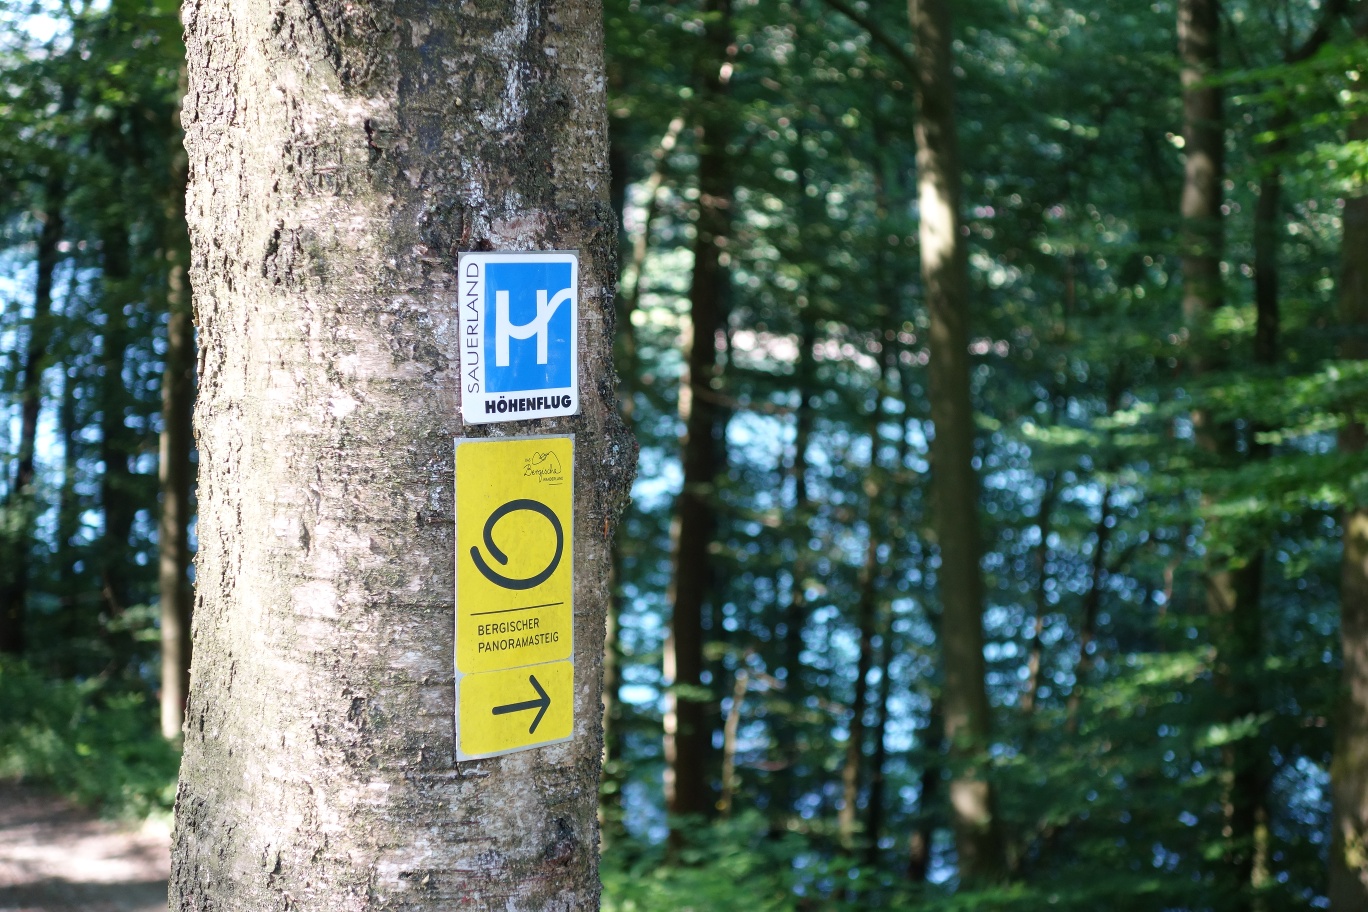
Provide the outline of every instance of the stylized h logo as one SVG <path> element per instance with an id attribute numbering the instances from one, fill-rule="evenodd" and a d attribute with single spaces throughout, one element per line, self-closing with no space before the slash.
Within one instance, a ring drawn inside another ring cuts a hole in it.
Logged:
<path id="1" fill-rule="evenodd" d="M 485 291 L 487 312 L 483 327 L 486 391 L 496 393 L 542 390 L 561 390 L 571 387 L 574 377 L 574 327 L 577 304 L 573 263 L 550 261 L 540 262 L 491 261 L 487 266 Z"/>
<path id="2" fill-rule="evenodd" d="M 536 360 L 538 365 L 546 365 L 548 361 L 548 328 L 552 318 L 561 305 L 571 300 L 572 289 L 564 289 L 548 300 L 547 289 L 537 289 L 537 313 L 528 323 L 518 324 L 512 322 L 509 293 L 506 289 L 496 291 L 495 322 L 495 366 L 508 367 L 510 363 L 510 339 L 526 340 L 536 334 Z"/>

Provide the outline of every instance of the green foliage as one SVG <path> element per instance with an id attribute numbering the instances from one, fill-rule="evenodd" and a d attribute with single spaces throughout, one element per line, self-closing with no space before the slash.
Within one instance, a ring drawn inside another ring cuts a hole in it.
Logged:
<path id="1" fill-rule="evenodd" d="M 0 656 L 0 724 L 0 777 L 15 777 L 51 789 L 110 815 L 142 817 L 171 810 L 180 753 L 158 736 L 157 705 L 143 692 L 124 689 L 97 678 L 84 681 L 56 680 L 40 675 L 25 663 Z"/>
<path id="2" fill-rule="evenodd" d="M 1292 61 L 1328 5 L 1225 3 L 1228 157 L 1224 306 L 1199 333 L 1218 355 L 1199 376 L 1190 365 L 1196 344 L 1180 310 L 1181 117 L 1172 2 L 1024 0 L 955 5 L 958 88 L 985 556 L 987 658 L 997 734 L 990 761 L 1011 843 L 1012 885 L 957 893 L 940 711 L 938 552 L 931 525 L 926 317 L 918 274 L 916 172 L 909 77 L 894 48 L 909 40 L 904 6 L 792 0 L 733 3 L 725 113 L 733 123 L 734 236 L 726 240 L 726 358 L 715 391 L 727 411 L 725 471 L 710 492 L 715 521 L 704 686 L 677 690 L 712 702 L 715 733 L 734 707 L 734 819 L 697 823 L 682 846 L 663 844 L 660 661 L 669 612 L 671 504 L 679 473 L 681 383 L 698 204 L 698 82 L 705 66 L 703 2 L 605 2 L 614 203 L 622 208 L 628 284 L 640 293 L 618 327 L 623 387 L 641 449 L 639 488 L 618 540 L 622 683 L 604 815 L 614 833 L 604 861 L 605 908 L 614 912 L 859 910 L 1218 909 L 1229 902 L 1222 817 L 1231 751 L 1268 763 L 1269 908 L 1304 908 L 1323 892 L 1330 723 L 1337 694 L 1339 510 L 1368 496 L 1368 460 L 1337 449 L 1336 436 L 1368 415 L 1368 367 L 1336 353 L 1344 329 L 1334 323 L 1343 196 L 1364 188 L 1368 149 L 1348 128 L 1365 114 L 1362 44 L 1333 22 L 1318 53 Z M 181 29 L 169 1 L 75 5 L 53 39 L 34 44 L 17 28 L 0 40 L 0 262 L 9 281 L 0 318 L 0 495 L 10 484 L 18 361 L 28 338 L 32 248 L 50 202 L 63 205 L 66 223 L 42 409 L 60 444 L 40 457 L 37 513 L 0 502 L 0 538 L 33 530 L 28 663 L 0 663 L 0 768 L 121 813 L 167 808 L 175 762 L 144 694 L 153 663 L 153 459 L 165 270 Z M 1217 624 L 1204 601 L 1211 572 L 1260 565 L 1259 642 L 1232 672 L 1257 693 L 1255 708 L 1231 712 Z M 871 578 L 876 608 L 856 846 L 844 845 L 836 827 L 860 650 L 858 606 Z M 1255 237 L 1262 179 L 1283 172 L 1274 228 L 1279 318 L 1276 359 L 1256 364 Z M 903 875 L 913 834 L 930 834 L 928 884 Z M 1196 413 L 1226 435 L 1220 455 L 1196 445 Z M 860 844 L 874 807 L 883 812 L 875 852 Z M 882 793 L 870 785 L 875 749 L 881 749 Z M 1023 685 L 1038 672 L 1029 713 Z M 0 0 L 11 19 L 28 6 Z"/>
<path id="3" fill-rule="evenodd" d="M 802 847 L 791 839 L 767 841 L 763 834 L 763 821 L 749 816 L 741 822 L 710 827 L 700 823 L 696 830 L 699 837 L 678 853 L 678 864 L 666 863 L 666 849 L 661 845 L 618 845 L 603 855 L 604 912 L 755 912 L 789 912 L 796 909 L 796 899 L 789 888 L 789 871 L 793 856 Z"/>
<path id="4" fill-rule="evenodd" d="M 848 856 L 814 852 L 809 838 L 794 832 L 774 833 L 759 813 L 748 813 L 735 819 L 701 823 L 687 832 L 684 846 L 673 852 L 659 844 L 628 843 L 614 846 L 602 856 L 603 912 L 869 912 L 883 910 L 939 912 L 1037 912 L 1105 907 L 1120 912 L 1150 912 L 1181 900 L 1192 888 L 1152 865 L 1135 874 L 1118 864 L 1118 857 L 1099 846 L 1096 873 L 1084 882 L 1065 877 L 1035 886 L 1024 883 L 956 892 L 953 883 L 917 886 L 891 872 L 872 873 Z"/>
<path id="5" fill-rule="evenodd" d="M 845 912 L 881 908 L 916 909 L 918 891 L 892 878 L 873 877 L 844 855 L 835 857 L 813 852 L 809 839 L 796 832 L 773 832 L 761 813 L 749 812 L 732 819 L 697 823 L 685 830 L 684 844 L 673 849 L 653 843 L 619 843 L 603 855 L 604 912 Z"/>

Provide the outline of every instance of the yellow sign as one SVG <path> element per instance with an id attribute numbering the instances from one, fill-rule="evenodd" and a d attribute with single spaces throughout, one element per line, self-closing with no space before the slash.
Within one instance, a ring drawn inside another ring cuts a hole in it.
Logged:
<path id="1" fill-rule="evenodd" d="M 456 448 L 456 602 L 455 635 L 458 759 L 486 757 L 570 738 L 573 694 L 573 610 L 573 436 L 457 440 Z"/>
<path id="2" fill-rule="evenodd" d="M 462 760 L 493 756 L 570 739 L 573 725 L 573 664 L 567 660 L 520 668 L 462 676 L 458 686 L 458 758 Z"/>

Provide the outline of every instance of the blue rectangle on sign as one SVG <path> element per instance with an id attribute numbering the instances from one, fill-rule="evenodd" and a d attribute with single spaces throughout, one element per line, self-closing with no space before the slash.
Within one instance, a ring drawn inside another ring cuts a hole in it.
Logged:
<path id="1" fill-rule="evenodd" d="M 563 388 L 572 386 L 574 290 L 571 264 L 566 262 L 491 262 L 486 266 L 485 291 L 487 314 L 484 329 L 485 375 L 487 391 L 494 393 L 542 390 Z"/>

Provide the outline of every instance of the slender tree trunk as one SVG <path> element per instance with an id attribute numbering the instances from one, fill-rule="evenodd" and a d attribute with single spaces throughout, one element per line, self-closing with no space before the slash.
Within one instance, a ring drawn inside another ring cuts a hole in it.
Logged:
<path id="1" fill-rule="evenodd" d="M 1219 70 L 1219 0 L 1182 0 L 1177 11 L 1184 119 L 1184 183 L 1181 203 L 1182 229 L 1183 314 L 1193 341 L 1192 370 L 1197 376 L 1223 367 L 1228 359 L 1212 331 L 1213 318 L 1224 302 L 1220 269 L 1223 249 L 1224 133 L 1222 88 L 1213 82 Z M 1260 704 L 1257 666 L 1261 658 L 1261 554 L 1236 554 L 1237 547 L 1221 540 L 1234 534 L 1207 518 L 1206 607 L 1216 649 L 1215 676 L 1226 723 L 1257 716 Z M 1234 909 L 1251 909 L 1259 810 L 1263 803 L 1265 754 L 1260 738 L 1249 736 L 1224 746 L 1225 785 L 1223 834 L 1226 842 L 1227 891 Z M 1203 408 L 1193 413 L 1194 432 L 1199 447 L 1214 465 L 1236 458 L 1235 428 L 1227 422 L 1218 422 Z"/>
<path id="2" fill-rule="evenodd" d="M 674 150 L 685 125 L 684 117 L 673 118 L 652 155 L 653 169 L 643 188 L 646 204 L 640 230 L 631 239 L 628 261 L 623 270 L 624 287 L 619 297 L 619 323 L 621 330 L 618 337 L 623 362 L 636 367 L 635 333 L 629 331 L 632 315 L 639 307 L 643 284 L 645 264 L 649 253 L 653 227 L 658 214 L 670 157 Z M 630 417 L 632 405 L 630 399 L 624 399 L 623 407 Z M 631 387 L 636 376 L 624 376 L 625 384 Z"/>
<path id="3" fill-rule="evenodd" d="M 1006 877 L 1005 840 L 987 765 L 991 726 L 983 656 L 981 548 L 978 515 L 978 481 L 973 467 L 974 419 L 970 395 L 968 347 L 969 296 L 966 252 L 960 228 L 961 171 L 954 113 L 954 84 L 950 14 L 945 0 L 909 0 L 918 68 L 916 137 L 920 219 L 919 234 L 923 281 L 930 320 L 929 393 L 935 435 L 931 445 L 935 528 L 941 556 L 939 582 L 942 606 L 941 647 L 944 672 L 943 711 L 952 764 L 951 803 L 962 884 L 998 881 Z"/>
<path id="4" fill-rule="evenodd" d="M 599 907 L 597 805 L 601 755 L 600 676 L 612 528 L 629 486 L 634 449 L 621 424 L 611 390 L 614 235 L 608 190 L 601 9 L 595 0 L 523 0 L 497 10 L 452 4 L 396 8 L 368 0 L 276 6 L 250 0 L 235 4 L 190 4 L 184 9 L 191 77 L 184 112 L 190 167 L 191 276 L 202 344 L 196 422 L 202 465 L 192 686 L 186 722 L 171 881 L 173 910 L 590 910 Z M 488 436 L 490 428 L 460 422 L 459 251 L 578 249 L 581 415 L 501 426 L 504 436 L 575 433 L 574 524 L 573 730 L 570 741 L 490 759 L 454 762 L 454 438 Z"/>
<path id="5" fill-rule="evenodd" d="M 1278 265 L 1282 216 L 1282 186 L 1280 157 L 1286 153 L 1286 143 L 1277 138 L 1267 150 L 1268 162 L 1260 178 L 1254 220 L 1254 292 L 1256 308 L 1256 328 L 1254 344 L 1254 361 L 1259 364 L 1272 365 L 1277 360 L 1280 319 Z M 1268 128 L 1279 136 L 1289 127 L 1286 108 L 1278 107 Z"/>
<path id="6" fill-rule="evenodd" d="M 672 614 L 664 654 L 664 677 L 667 688 L 664 733 L 666 810 L 673 816 L 707 816 L 713 809 L 712 699 L 704 684 L 704 610 L 716 581 L 710 549 L 715 534 L 716 483 L 725 463 L 726 412 L 716 399 L 720 372 L 717 337 L 725 328 L 729 254 L 726 249 L 731 229 L 732 174 L 727 149 L 729 130 L 726 112 L 720 109 L 730 72 L 731 35 L 730 0 L 706 0 L 704 47 L 699 77 L 699 213 L 690 291 L 691 337 L 687 359 L 687 376 L 681 387 L 681 411 L 686 428 L 682 454 L 683 486 L 675 505 L 671 591 Z M 678 827 L 671 826 L 672 840 L 682 837 Z"/>
<path id="7" fill-rule="evenodd" d="M 49 175 L 45 185 L 41 212 L 37 213 L 40 224 L 37 249 L 34 307 L 19 383 L 20 431 L 16 464 L 4 506 L 5 528 L 0 529 L 0 547 L 4 548 L 0 569 L 0 653 L 23 655 L 26 645 L 25 626 L 33 527 L 37 510 L 34 487 L 36 476 L 35 463 L 38 420 L 43 396 L 43 376 L 49 357 L 54 276 L 60 260 L 59 244 L 63 237 L 66 194 L 64 176 L 55 172 Z"/>
<path id="8" fill-rule="evenodd" d="M 1265 164 L 1261 174 L 1254 218 L 1254 286 L 1256 325 L 1253 354 L 1255 363 L 1270 368 L 1277 364 L 1280 347 L 1280 307 L 1279 262 L 1283 231 L 1282 182 L 1283 163 L 1288 151 L 1287 133 L 1292 127 L 1292 113 L 1281 100 L 1277 99 L 1267 128 L 1273 138 L 1262 152 Z M 1272 777 L 1271 763 L 1265 754 L 1255 758 L 1250 784 L 1257 792 L 1251 882 L 1255 891 L 1254 908 L 1260 912 L 1268 905 L 1257 892 L 1269 882 L 1272 853 L 1272 831 L 1269 824 L 1269 802 Z M 1329 0 L 1321 7 L 1321 21 L 1302 43 L 1284 56 L 1284 63 L 1293 64 L 1309 59 L 1329 40 L 1333 24 L 1346 10 L 1347 0 Z M 1249 449 L 1253 456 L 1266 459 L 1270 448 L 1252 440 Z M 1262 624 L 1249 631 L 1257 637 L 1258 657 L 1262 658 Z M 1256 433 L 1264 428 L 1257 420 L 1251 428 Z M 1261 551 L 1256 557 L 1256 564 L 1261 565 L 1265 555 Z"/>
<path id="9" fill-rule="evenodd" d="M 722 817 L 729 817 L 732 811 L 737 784 L 736 777 L 736 756 L 741 714 L 744 704 L 749 682 L 749 675 L 744 667 L 737 671 L 734 679 L 730 705 L 726 715 L 723 730 L 723 749 L 721 781 L 722 785 L 721 796 L 718 802 L 718 809 Z"/>
<path id="10" fill-rule="evenodd" d="M 1331 841 L 1328 891 L 1332 912 L 1354 912 L 1368 907 L 1368 768 L 1363 761 L 1368 755 L 1368 503 L 1359 501 L 1346 508 L 1343 519 L 1343 552 L 1341 578 L 1341 645 L 1343 661 L 1331 772 Z M 1340 357 L 1368 360 L 1368 192 L 1345 199 L 1338 315 L 1344 331 Z M 1362 453 L 1368 446 L 1365 416 L 1361 413 L 1341 432 L 1340 446 L 1345 452 Z M 1355 31 L 1361 46 L 1368 47 L 1368 9 L 1362 9 L 1355 21 Z M 1350 128 L 1350 139 L 1368 142 L 1368 117 L 1360 117 Z M 1353 87 L 1360 91 L 1368 89 L 1368 81 L 1361 76 Z"/>
<path id="11" fill-rule="evenodd" d="M 1020 708 L 1024 716 L 1030 717 L 1034 713 L 1040 689 L 1043 664 L 1043 629 L 1045 617 L 1048 611 L 1048 592 L 1047 588 L 1051 550 L 1049 544 L 1054 507 L 1057 496 L 1057 473 L 1052 471 L 1046 478 L 1046 486 L 1039 505 L 1036 525 L 1040 539 L 1036 549 L 1037 584 L 1035 594 L 1035 612 L 1028 641 L 1028 677 L 1020 702 Z"/>
<path id="12" fill-rule="evenodd" d="M 1269 370 L 1277 364 L 1279 350 L 1280 310 L 1278 268 L 1282 226 L 1282 159 L 1288 148 L 1283 134 L 1291 127 L 1287 109 L 1278 103 L 1269 126 L 1275 137 L 1266 150 L 1267 163 L 1261 176 L 1254 216 L 1253 261 L 1256 319 L 1253 358 L 1255 364 Z M 1250 768 L 1245 775 L 1245 787 L 1252 792 L 1254 829 L 1252 834 L 1250 884 L 1254 892 L 1251 908 L 1259 912 L 1268 908 L 1259 891 L 1269 882 L 1272 849 L 1270 844 L 1269 805 L 1272 771 L 1266 749 L 1258 750 L 1259 742 L 1268 743 L 1261 732 L 1249 759 Z M 1263 647 L 1261 608 L 1248 619 L 1246 657 L 1257 669 L 1262 665 Z M 1255 419 L 1250 424 L 1248 451 L 1252 459 L 1267 459 L 1270 448 L 1255 438 L 1266 427 Z M 1260 548 L 1250 556 L 1250 567 L 1262 569 L 1266 549 Z M 1256 600 L 1262 602 L 1261 581 L 1256 575 L 1250 585 L 1257 587 Z"/>
<path id="13" fill-rule="evenodd" d="M 907 873 L 909 880 L 915 883 L 925 883 L 930 871 L 943 768 L 939 760 L 944 747 L 944 720 L 941 699 L 938 695 L 932 698 L 926 726 L 917 738 L 927 759 L 921 770 L 917 811 L 909 842 Z"/>
<path id="14" fill-rule="evenodd" d="M 782 760 L 773 781 L 774 807 L 771 824 L 778 827 L 792 813 L 803 788 L 802 775 L 804 763 L 798 745 L 807 741 L 803 731 L 804 705 L 808 687 L 802 656 L 809 611 L 806 587 L 811 568 L 809 543 L 812 537 L 813 506 L 808 480 L 809 464 L 808 451 L 812 438 L 815 415 L 812 400 L 816 394 L 813 349 L 816 343 L 817 327 L 810 300 L 799 299 L 800 334 L 795 373 L 797 405 L 794 411 L 794 441 L 787 472 L 793 483 L 794 494 L 787 536 L 794 557 L 786 569 L 790 579 L 786 600 L 781 609 L 782 631 L 777 637 L 777 665 L 782 670 L 784 683 L 783 712 L 772 721 L 770 736 Z M 776 592 L 781 586 L 776 579 Z"/>
<path id="15" fill-rule="evenodd" d="M 861 571 L 860 592 L 856 612 L 858 652 L 855 678 L 842 771 L 842 801 L 838 814 L 838 829 L 843 847 L 848 850 L 853 848 L 857 828 L 859 796 L 862 787 L 866 734 L 865 716 L 868 708 L 868 677 L 874 664 L 879 542 L 871 521 L 870 538 L 866 545 L 865 561 Z"/>
<path id="16" fill-rule="evenodd" d="M 620 412 L 629 430 L 634 427 L 635 399 L 641 372 L 632 315 L 639 307 L 643 276 L 653 224 L 658 211 L 669 154 L 673 151 L 684 125 L 683 117 L 675 117 L 652 155 L 654 166 L 645 188 L 647 203 L 643 223 L 627 248 L 629 257 L 617 299 L 617 327 L 615 357 L 619 379 Z M 625 777 L 622 760 L 622 706 L 620 696 L 622 654 L 619 635 L 621 614 L 625 603 L 622 584 L 628 549 L 632 548 L 627 536 L 618 536 L 614 542 L 612 573 L 614 596 L 607 621 L 604 660 L 604 726 L 605 748 L 604 789 L 601 813 L 606 841 L 620 829 L 621 787 Z"/>
<path id="17" fill-rule="evenodd" d="M 873 869 L 878 869 L 881 855 L 880 842 L 885 824 L 886 771 L 888 748 L 889 703 L 892 695 L 891 668 L 895 652 L 895 633 L 891 608 L 886 599 L 878 623 L 881 639 L 880 654 L 878 663 L 881 673 L 876 699 L 876 716 L 872 733 L 873 751 L 870 761 L 870 777 L 867 806 L 865 862 Z M 905 482 L 909 449 L 909 437 L 906 426 L 907 413 L 912 400 L 905 373 L 898 365 L 901 349 L 895 338 L 885 343 L 889 350 L 889 364 L 896 371 L 898 392 L 902 399 L 903 409 L 895 461 L 889 474 L 890 501 L 894 506 L 887 524 L 890 548 L 887 574 L 896 568 L 898 559 L 903 555 L 913 512 L 908 503 L 909 485 Z"/>
<path id="18" fill-rule="evenodd" d="M 880 372 L 875 384 L 874 401 L 869 419 L 870 460 L 865 482 L 867 537 L 864 561 L 860 574 L 860 586 L 856 614 L 858 637 L 858 655 L 842 775 L 842 802 L 838 815 L 838 829 L 842 845 L 847 851 L 854 847 L 858 817 L 858 803 L 864 777 L 865 717 L 868 706 L 868 678 L 875 661 L 875 644 L 881 571 L 879 551 L 884 539 L 884 512 L 881 501 L 885 494 L 882 471 L 879 465 L 880 431 L 884 418 L 885 378 L 889 369 L 893 343 L 885 340 L 880 359 Z"/>
<path id="19" fill-rule="evenodd" d="M 894 653 L 892 646 L 893 636 L 891 618 L 884 616 L 880 625 L 882 638 L 878 663 L 880 677 L 875 699 L 875 718 L 871 733 L 873 748 L 869 764 L 869 782 L 866 815 L 864 862 L 872 869 L 878 869 L 880 857 L 880 840 L 884 830 L 887 750 L 887 734 L 891 693 L 890 667 Z"/>
<path id="20" fill-rule="evenodd" d="M 161 636 L 161 728 L 165 739 L 180 739 L 188 690 L 191 659 L 191 614 L 193 595 L 188 575 L 190 559 L 189 526 L 192 514 L 191 498 L 194 480 L 192 419 L 194 399 L 195 350 L 190 290 L 186 274 L 189 258 L 184 209 L 187 161 L 179 150 L 173 155 L 172 196 L 168 206 L 167 346 L 163 367 L 161 393 L 162 427 L 159 444 L 159 480 L 161 507 L 158 529 L 159 572 L 158 577 Z M 180 138 L 178 109 L 175 135 Z"/>
<path id="21" fill-rule="evenodd" d="M 99 401 L 100 457 L 104 467 L 100 477 L 100 499 L 104 522 L 99 561 L 100 583 L 108 618 L 118 617 L 133 601 L 128 569 L 128 548 L 137 506 L 134 478 L 130 463 L 136 447 L 134 435 L 125 420 L 130 398 L 124 376 L 129 338 L 125 309 L 133 303 L 132 284 L 131 241 L 126 226 L 120 222 L 112 222 L 101 232 L 102 254 L 102 275 L 101 306 L 106 320 L 101 339 Z"/>
<path id="22" fill-rule="evenodd" d="M 1213 314 L 1224 302 L 1220 266 L 1223 247 L 1222 211 L 1224 168 L 1224 135 L 1222 89 L 1212 82 L 1219 70 L 1219 0 L 1180 0 L 1178 11 L 1178 36 L 1180 53 L 1184 133 L 1184 178 L 1181 201 L 1182 231 L 1182 309 L 1187 323 L 1194 328 L 1198 351 L 1196 367 L 1200 370 L 1208 364 L 1209 323 Z"/>
<path id="23" fill-rule="evenodd" d="M 1070 735 L 1078 733 L 1083 688 L 1095 662 L 1093 646 L 1096 640 L 1096 630 L 1108 574 L 1106 555 L 1111 529 L 1111 509 L 1112 489 L 1108 485 L 1103 491 L 1098 522 L 1095 529 L 1091 571 L 1091 582 L 1083 600 L 1083 609 L 1079 632 L 1079 655 L 1074 670 L 1074 683 L 1067 702 L 1065 729 Z"/>
<path id="24" fill-rule="evenodd" d="M 58 419 L 59 434 L 63 443 L 63 471 L 58 499 L 56 541 L 57 585 L 62 636 L 66 642 L 57 665 L 60 676 L 71 678 L 92 672 L 84 666 L 90 632 L 82 600 L 81 574 L 77 570 L 80 560 L 80 549 L 77 538 L 81 524 L 82 502 L 77 486 L 81 478 L 78 436 L 81 426 L 77 411 L 75 365 L 68 363 L 63 374 Z M 71 321 L 70 303 L 76 296 L 73 289 L 68 295 L 63 317 Z"/>

